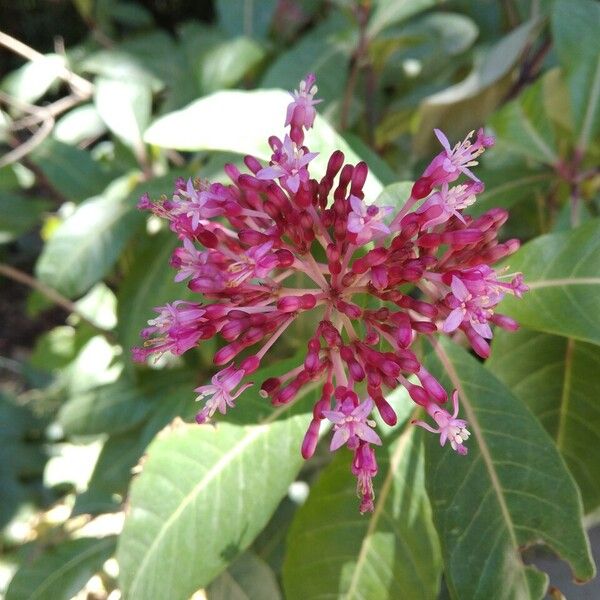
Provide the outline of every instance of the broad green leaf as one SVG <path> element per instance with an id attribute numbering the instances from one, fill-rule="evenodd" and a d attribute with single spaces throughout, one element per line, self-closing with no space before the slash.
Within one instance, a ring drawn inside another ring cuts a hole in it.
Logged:
<path id="1" fill-rule="evenodd" d="M 34 559 L 32 563 L 21 567 L 11 582 L 7 591 L 6 600 L 71 600 L 85 585 L 92 576 L 101 569 L 104 562 L 113 555 L 116 539 L 113 535 L 102 538 L 82 538 L 63 542 L 47 550 Z"/>
<path id="2" fill-rule="evenodd" d="M 132 209 L 132 203 L 129 198 L 133 185 L 130 177 L 124 177 L 114 182 L 103 195 L 86 201 L 56 230 L 45 246 L 36 266 L 36 274 L 44 282 L 68 297 L 79 296 L 104 277 L 112 267 L 125 244 L 144 219 L 142 214 Z"/>
<path id="3" fill-rule="evenodd" d="M 90 435 L 106 433 L 114 434 L 130 429 L 142 421 L 148 415 L 152 408 L 152 404 L 145 397 L 151 389 L 138 387 L 134 381 L 123 375 L 117 381 L 74 396 L 61 406 L 58 416 L 58 420 L 66 435 Z M 163 378 L 168 376 L 161 374 Z"/>
<path id="4" fill-rule="evenodd" d="M 252 154 L 264 160 L 269 160 L 272 152 L 267 143 L 268 137 L 275 134 L 283 135 L 286 108 L 290 101 L 290 95 L 280 90 L 257 90 L 253 91 L 223 91 L 212 94 L 189 105 L 180 111 L 176 111 L 158 119 L 146 131 L 144 138 L 147 143 L 182 150 L 219 150 L 244 154 Z M 308 131 L 305 142 L 312 150 L 321 153 L 311 164 L 313 173 L 324 174 L 329 157 L 335 149 L 343 150 L 347 161 L 354 162 L 360 160 L 348 145 L 323 118 L 317 116 L 314 128 Z M 376 197 L 381 189 L 381 185 L 371 173 L 364 188 L 367 196 Z"/>
<path id="5" fill-rule="evenodd" d="M 68 144 L 52 139 L 48 139 L 31 154 L 31 160 L 42 172 L 49 181 L 67 200 L 76 202 L 96 196 L 105 189 L 115 176 L 115 174 L 102 169 L 98 163 L 92 159 L 90 153 Z"/>
<path id="6" fill-rule="evenodd" d="M 70 111 L 58 120 L 53 131 L 53 136 L 61 142 L 74 145 L 88 139 L 98 138 L 106 132 L 106 127 L 93 104 L 85 104 Z"/>
<path id="7" fill-rule="evenodd" d="M 491 47 L 482 59 L 477 62 L 475 68 L 464 80 L 425 99 L 420 106 L 420 121 L 419 132 L 414 139 L 414 144 L 417 151 L 423 153 L 429 149 L 433 141 L 432 131 L 433 127 L 441 127 L 451 138 L 463 136 L 465 132 L 482 123 L 491 112 L 499 105 L 511 83 L 510 73 L 529 42 L 538 25 L 538 21 L 532 20 L 524 23 L 512 31 Z"/>
<path id="8" fill-rule="evenodd" d="M 376 0 L 374 3 L 373 11 L 368 24 L 367 32 L 370 38 L 375 38 L 382 31 L 388 27 L 399 23 L 409 18 L 418 13 L 441 3 L 444 0 Z"/>
<path id="9" fill-rule="evenodd" d="M 497 136 L 498 143 L 505 146 L 512 151 L 546 164 L 553 165 L 559 161 L 556 145 L 556 140 L 552 123 L 544 110 L 544 81 L 540 80 L 505 106 L 493 116 L 490 122 Z"/>
<path id="10" fill-rule="evenodd" d="M 40 218 L 43 211 L 47 210 L 51 207 L 50 203 L 43 200 L 33 199 L 17 193 L 3 192 L 0 196 L 0 244 L 11 241 L 20 235 L 30 230 L 40 222 Z"/>
<path id="11" fill-rule="evenodd" d="M 217 426 L 177 426 L 157 438 L 151 445 L 141 474 L 133 483 L 130 496 L 130 509 L 118 547 L 121 585 L 124 595 L 131 600 L 174 597 L 187 598 L 196 590 L 206 585 L 247 547 L 268 521 L 302 464 L 299 449 L 308 419 L 303 416 L 274 423 L 248 427 L 235 426 L 224 423 Z M 177 554 L 177 560 L 165 561 L 163 556 Z"/>
<path id="12" fill-rule="evenodd" d="M 17 70 L 12 72 L 4 78 L 0 84 L 0 88 L 11 96 L 23 102 L 33 103 L 44 95 L 50 87 L 58 78 L 65 66 L 66 61 L 64 56 L 56 54 L 47 54 L 35 60 L 28 62 Z"/>
<path id="13" fill-rule="evenodd" d="M 600 253 L 600 221 L 593 220 L 574 230 L 541 236 L 528 243 L 506 261 L 512 271 L 523 273 L 530 290 L 521 300 L 507 296 L 500 306 L 501 312 L 506 313 L 528 328 L 571 337 L 580 340 L 600 344 Z"/>
<path id="14" fill-rule="evenodd" d="M 150 120 L 152 96 L 150 87 L 146 84 L 133 80 L 112 79 L 104 77 L 98 77 L 95 82 L 94 102 L 99 115 L 113 133 L 117 136 L 128 146 L 137 150 L 143 145 L 142 135 Z"/>
<path id="15" fill-rule="evenodd" d="M 413 182 L 407 181 L 403 181 L 401 182 L 393 183 L 385 187 L 377 198 L 375 204 L 380 207 L 387 206 L 391 206 L 398 210 L 403 207 L 410 196 Z"/>
<path id="16" fill-rule="evenodd" d="M 207 600 L 281 600 L 282 596 L 275 576 L 268 564 L 252 552 L 246 552 L 237 559 L 207 588 L 206 593 Z"/>
<path id="17" fill-rule="evenodd" d="M 431 519 L 431 509 L 425 492 L 423 449 L 413 426 L 409 426 L 394 443 L 377 451 L 379 473 L 374 480 L 376 496 L 374 513 L 359 515 L 355 480 L 350 471 L 352 455 L 343 449 L 329 466 L 325 468 L 316 484 L 312 487 L 308 500 L 297 512 L 288 535 L 283 574 L 286 597 L 290 599 L 343 598 L 350 600 L 365 598 L 390 599 L 405 598 L 430 600 L 436 597 L 441 571 L 439 547 Z"/>
<path id="18" fill-rule="evenodd" d="M 572 113 L 578 137 L 578 146 L 583 153 L 590 141 L 594 139 L 600 131 L 600 37 L 597 33 L 600 29 L 600 4 L 591 0 L 557 0 L 552 11 L 552 25 L 554 42 L 560 63 L 565 72 L 570 94 Z"/>
<path id="19" fill-rule="evenodd" d="M 553 438 L 577 482 L 582 494 L 586 513 L 600 506 L 600 474 L 597 469 L 600 464 L 600 411 L 597 400 L 600 396 L 600 347 L 566 338 L 522 329 L 515 333 L 496 330 L 491 356 L 485 366 L 509 387 L 516 396 L 525 402 Z"/>
<path id="20" fill-rule="evenodd" d="M 151 12 L 144 7 L 132 2 L 124 2 L 121 0 L 113 5 L 111 11 L 111 15 L 114 20 L 118 22 L 129 26 L 142 28 L 143 27 L 151 26 L 153 23 L 153 17 Z"/>
<path id="21" fill-rule="evenodd" d="M 118 292 L 118 319 L 117 332 L 119 340 L 125 351 L 129 353 L 132 347 L 141 344 L 140 332 L 146 325 L 148 320 L 156 316 L 154 308 L 179 299 L 190 299 L 191 293 L 185 285 L 174 281 L 175 272 L 169 264 L 169 260 L 179 240 L 171 232 L 164 231 L 152 236 L 140 237 L 136 245 L 137 252 L 125 279 Z"/>
<path id="22" fill-rule="evenodd" d="M 461 402 L 461 416 L 467 420 L 472 434 L 468 441 L 469 455 L 460 456 L 448 447 L 440 447 L 437 436 L 427 433 L 426 454 L 426 484 L 433 511 L 434 522 L 440 538 L 445 567 L 445 577 L 453 599 L 519 598 L 541 600 L 547 588 L 548 578 L 544 573 L 522 563 L 519 549 L 533 544 L 544 543 L 570 564 L 575 577 L 580 580 L 590 579 L 595 573 L 588 542 L 581 523 L 582 509 L 579 491 L 551 439 L 525 405 L 473 357 L 445 338 L 430 356 L 429 366 L 447 389 L 457 388 Z"/>
<path id="23" fill-rule="evenodd" d="M 201 64 L 200 71 L 200 87 L 206 94 L 225 88 L 232 87 L 240 81 L 247 73 L 258 65 L 263 60 L 265 53 L 261 46 L 250 38 L 244 37 L 238 37 L 218 45 L 206 54 Z"/>
<path id="24" fill-rule="evenodd" d="M 270 27 L 277 5 L 276 0 L 217 0 L 216 7 L 219 27 L 230 35 L 234 36 L 245 35 L 243 36 L 262 38 L 266 36 Z"/>

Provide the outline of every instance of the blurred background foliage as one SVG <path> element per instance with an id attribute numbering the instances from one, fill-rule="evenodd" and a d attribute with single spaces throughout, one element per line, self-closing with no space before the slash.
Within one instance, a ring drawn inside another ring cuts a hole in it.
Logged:
<path id="1" fill-rule="evenodd" d="M 237 93 L 222 90 L 293 89 L 309 71 L 317 75 L 323 120 L 310 137 L 312 151 L 342 145 L 350 157 L 366 159 L 374 176 L 372 190 L 415 177 L 437 147 L 431 129 L 441 127 L 452 140 L 483 124 L 495 133 L 498 142 L 477 173 L 487 185 L 475 212 L 498 206 L 512 209 L 504 236 L 527 240 L 590 223 L 575 248 L 590 246 L 586 265 L 598 254 L 600 194 L 600 87 L 600 6 L 591 0 L 411 0 L 213 0 L 131 0 L 0 0 L 0 185 L 0 548 L 0 587 L 7 599 L 120 598 L 121 584 L 130 589 L 136 568 L 126 550 L 140 540 L 123 539 L 119 566 L 114 557 L 132 474 L 140 471 L 147 447 L 176 416 L 188 422 L 194 415 L 193 389 L 211 376 L 212 341 L 178 360 L 167 357 L 150 366 L 132 365 L 129 352 L 153 307 L 183 296 L 186 288 L 173 283 L 168 261 L 176 240 L 134 207 L 141 193 L 168 194 L 177 176 L 217 179 L 224 163 L 252 150 L 267 159 L 266 136 L 282 130 L 281 97 L 267 92 Z M 299 472 L 300 460 L 281 460 L 279 484 L 250 486 L 248 528 L 223 538 L 229 550 L 218 555 L 219 544 L 165 549 L 162 562 L 189 561 L 190 581 L 170 581 L 171 599 L 184 599 L 201 586 L 194 598 L 313 598 L 325 593 L 352 598 L 408 598 L 468 597 L 446 554 L 442 557 L 424 492 L 420 436 L 396 442 L 406 453 L 391 455 L 392 487 L 413 508 L 416 521 L 403 522 L 394 499 L 385 504 L 394 534 L 408 544 L 408 556 L 396 555 L 375 535 L 383 526 L 355 514 L 351 479 L 338 459 L 328 465 L 305 506 L 298 513 L 316 473 L 329 463 L 326 450 Z M 589 401 L 598 398 L 599 335 L 593 326 L 552 325 L 524 310 L 525 328 L 515 337 L 499 334 L 489 367 L 537 415 L 565 458 L 582 492 L 589 525 L 600 504 L 600 412 Z M 192 437 L 183 451 L 202 456 L 203 443 L 219 447 L 257 421 L 272 423 L 265 442 L 298 441 L 298 417 L 281 420 L 256 396 L 243 402 L 216 439 Z M 392 577 L 349 567 L 337 556 L 332 567 L 310 567 L 306 556 L 328 542 L 318 532 L 341 516 L 350 523 L 331 532 L 364 562 L 391 561 Z M 229 519 L 235 508 L 207 497 L 198 517 Z M 280 354 L 290 356 L 306 345 L 306 331 L 298 330 Z M 577 430 L 560 426 L 562 412 L 585 423 L 583 447 Z M 249 458 L 266 481 L 265 458 L 257 447 Z M 344 494 L 330 517 L 323 498 L 336 491 Z M 151 479 L 139 479 L 138 497 L 155 494 Z M 156 439 L 157 470 L 161 451 L 183 438 Z M 140 589 L 139 580 L 128 598 L 166 598 Z M 180 456 L 164 467 L 171 474 L 188 469 Z M 557 319 L 573 317 L 574 306 L 558 303 Z M 230 498 L 242 493 L 225 476 Z M 276 361 L 264 372 L 283 372 L 286 366 Z M 280 453 L 296 457 L 298 443 Z M 396 198 L 401 188 L 390 187 L 386 198 Z M 197 527 L 190 514 L 180 527 Z M 585 276 L 599 278 L 596 263 Z M 206 528 L 216 539 L 225 530 Z M 535 348 L 516 359 L 518 348 Z M 419 563 L 407 571 L 402 560 Z M 440 491 L 428 480 L 430 495 Z"/>

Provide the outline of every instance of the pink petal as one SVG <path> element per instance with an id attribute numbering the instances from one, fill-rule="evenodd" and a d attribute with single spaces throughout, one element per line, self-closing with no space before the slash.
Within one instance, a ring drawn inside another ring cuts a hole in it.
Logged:
<path id="1" fill-rule="evenodd" d="M 367 397 L 363 402 L 352 411 L 352 416 L 360 420 L 364 420 L 369 415 L 373 408 L 373 402 L 371 398 Z"/>
<path id="2" fill-rule="evenodd" d="M 350 432 L 348 428 L 343 426 L 338 429 L 334 434 L 331 441 L 330 447 L 330 451 L 335 451 L 347 442 L 350 436 Z"/>
<path id="3" fill-rule="evenodd" d="M 451 287 L 453 295 L 458 299 L 463 302 L 467 300 L 470 295 L 469 291 L 463 282 L 458 277 L 454 276 L 452 278 Z"/>
<path id="4" fill-rule="evenodd" d="M 451 147 L 448 139 L 443 132 L 439 129 L 435 128 L 434 133 L 437 138 L 441 144 L 448 153 L 451 153 Z"/>
<path id="5" fill-rule="evenodd" d="M 463 321 L 465 312 L 463 308 L 456 308 L 450 313 L 444 322 L 443 327 L 443 331 L 447 333 L 451 333 L 457 329 Z"/>
<path id="6" fill-rule="evenodd" d="M 359 423 L 355 425 L 355 434 L 364 441 L 378 445 L 382 444 L 381 440 L 377 433 L 370 427 L 364 423 Z"/>
<path id="7" fill-rule="evenodd" d="M 298 192 L 300 181 L 299 173 L 294 175 L 290 176 L 287 177 L 286 182 L 287 187 L 294 193 Z"/>
<path id="8" fill-rule="evenodd" d="M 366 207 L 360 199 L 353 195 L 349 196 L 349 201 L 353 212 L 362 217 L 366 214 Z"/>

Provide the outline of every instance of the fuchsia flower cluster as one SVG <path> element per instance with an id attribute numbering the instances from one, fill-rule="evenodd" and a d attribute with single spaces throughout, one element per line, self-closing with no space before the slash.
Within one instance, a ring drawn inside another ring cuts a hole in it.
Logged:
<path id="1" fill-rule="evenodd" d="M 441 130 L 435 132 L 443 148 L 412 187 L 412 193 L 399 209 L 366 204 L 362 190 L 369 171 L 365 163 L 345 164 L 342 151 L 331 154 L 324 177 L 311 178 L 309 166 L 316 155 L 304 143 L 304 135 L 315 121 L 315 77 L 309 74 L 294 93 L 286 114 L 287 135 L 268 139 L 273 152 L 269 165 L 246 155 L 247 174 L 228 164 L 225 168 L 231 184 L 178 180 L 173 197 L 154 202 L 144 195 L 139 206 L 167 219 L 181 242 L 170 260 L 179 281 L 188 280 L 188 288 L 202 296 L 202 302 L 177 301 L 156 309 L 158 314 L 142 332 L 144 346 L 134 349 L 134 358 L 143 362 L 149 355 L 168 351 L 178 355 L 216 335 L 225 343 L 214 355 L 214 364 L 222 368 L 208 385 L 197 387 L 198 399 L 204 403 L 196 418 L 199 423 L 207 422 L 217 411 L 224 414 L 251 383 L 245 380 L 257 370 L 269 350 L 303 312 L 315 311 L 319 322 L 308 343 L 304 362 L 281 376 L 261 381 L 260 394 L 277 406 L 292 402 L 306 386 L 318 385 L 322 389 L 300 451 L 306 459 L 314 453 L 323 420 L 332 424 L 331 451 L 346 446 L 353 454 L 352 471 L 356 477 L 361 512 L 373 510 L 373 480 L 378 470 L 374 448 L 382 443 L 371 417 L 376 410 L 385 424 L 396 424 L 396 415 L 385 394 L 401 384 L 431 418 L 435 427 L 423 421 L 412 422 L 439 436 L 442 447 L 447 441 L 458 454 L 466 454 L 467 422 L 458 418 L 459 402 L 457 391 L 452 393 L 452 413 L 444 408 L 449 394 L 410 349 L 418 335 L 462 333 L 479 356 L 488 357 L 492 324 L 514 331 L 518 324 L 494 310 L 505 294 L 520 296 L 527 289 L 520 274 L 504 275 L 489 266 L 517 250 L 519 241 L 498 242 L 498 230 L 508 217 L 506 210 L 494 209 L 475 219 L 462 213 L 485 187 L 470 170 L 493 140 L 480 130 L 452 148 Z M 307 287 L 290 287 L 300 274 Z M 466 182 L 452 185 L 460 176 L 466 176 Z"/>

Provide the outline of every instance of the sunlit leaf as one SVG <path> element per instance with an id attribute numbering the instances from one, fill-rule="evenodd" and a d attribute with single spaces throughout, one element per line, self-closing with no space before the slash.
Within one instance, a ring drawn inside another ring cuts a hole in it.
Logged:
<path id="1" fill-rule="evenodd" d="M 251 427 L 241 427 L 223 423 L 214 428 L 210 426 L 178 426 L 156 439 L 151 446 L 142 472 L 133 484 L 130 497 L 130 510 L 119 542 L 118 555 L 121 585 L 125 595 L 132 600 L 154 597 L 188 597 L 197 589 L 207 584 L 252 541 L 269 519 L 302 464 L 299 448 L 307 422 L 307 417 L 295 417 L 284 421 Z M 177 551 L 177 561 L 164 561 L 164 555 Z"/>
<path id="2" fill-rule="evenodd" d="M 582 514 L 581 497 L 571 476 L 550 437 L 522 402 L 474 358 L 451 342 L 444 340 L 438 347 L 438 356 L 430 355 L 429 365 L 446 387 L 458 389 L 462 408 L 461 416 L 468 420 L 471 436 L 468 441 L 469 454 L 461 457 L 447 446 L 442 448 L 436 436 L 427 434 L 426 474 L 427 488 L 432 505 L 434 522 L 440 538 L 445 567 L 445 576 L 452 598 L 488 599 L 497 597 L 498 590 L 502 590 L 502 597 L 542 600 L 548 584 L 547 576 L 534 568 L 523 564 L 519 550 L 531 544 L 544 543 L 569 564 L 578 580 L 589 580 L 595 573 L 588 542 L 581 523 Z"/>
<path id="3" fill-rule="evenodd" d="M 507 260 L 511 271 L 522 272 L 530 291 L 520 300 L 508 296 L 501 305 L 501 312 L 508 314 L 523 325 L 532 329 L 571 337 L 600 345 L 600 324 L 598 317 L 600 310 L 600 221 L 593 220 L 588 223 L 570 231 L 541 236 L 530 242 Z"/>
<path id="4" fill-rule="evenodd" d="M 566 338 L 522 329 L 515 333 L 500 331 L 495 333 L 491 356 L 485 365 L 511 389 L 514 394 L 525 402 L 553 438 L 577 482 L 583 496 L 584 506 L 588 512 L 600 506 L 600 410 L 597 400 L 600 396 L 600 381 L 597 375 L 600 371 L 600 347 Z"/>
<path id="5" fill-rule="evenodd" d="M 436 4 L 441 3 L 440 0 L 376 0 L 374 3 L 373 13 L 369 21 L 367 30 L 370 37 L 375 37 L 383 30 L 388 27 L 399 23 L 422 11 L 426 10 Z"/>
<path id="6" fill-rule="evenodd" d="M 582 152 L 600 131 L 600 37 L 598 33 L 600 26 L 600 4 L 591 0 L 556 0 L 552 14 L 552 25 L 555 46 L 561 65 L 565 71 L 570 94 L 573 117 L 578 135 L 578 145 Z"/>
<path id="7" fill-rule="evenodd" d="M 35 60 L 28 62 L 22 67 L 6 76 L 0 84 L 0 88 L 18 100 L 25 102 L 32 103 L 44 95 L 50 87 L 58 78 L 65 66 L 66 61 L 64 56 L 56 54 L 47 54 Z"/>
<path id="8" fill-rule="evenodd" d="M 428 599 L 436 597 L 441 569 L 439 547 L 431 519 L 431 510 L 424 487 L 423 452 L 414 427 L 410 425 L 390 447 L 376 451 L 380 470 L 374 481 L 376 489 L 375 512 L 359 515 L 355 480 L 350 471 L 351 454 L 343 450 L 325 470 L 312 488 L 308 500 L 297 512 L 288 535 L 283 577 L 287 598 L 307 600 L 326 597 L 355 599 L 362 598 L 395 599 L 399 598 Z"/>
<path id="9" fill-rule="evenodd" d="M 102 538 L 83 538 L 65 541 L 45 551 L 32 562 L 21 567 L 11 582 L 6 595 L 6 600 L 71 600 L 85 585 L 90 578 L 101 569 L 104 562 L 113 554 L 116 540 L 114 535 Z"/>
<path id="10" fill-rule="evenodd" d="M 56 139 L 67 144 L 78 144 L 84 140 L 99 137 L 106 132 L 106 126 L 102 120 L 93 104 L 86 104 L 72 110 L 58 120 L 54 129 L 53 134 Z"/>

